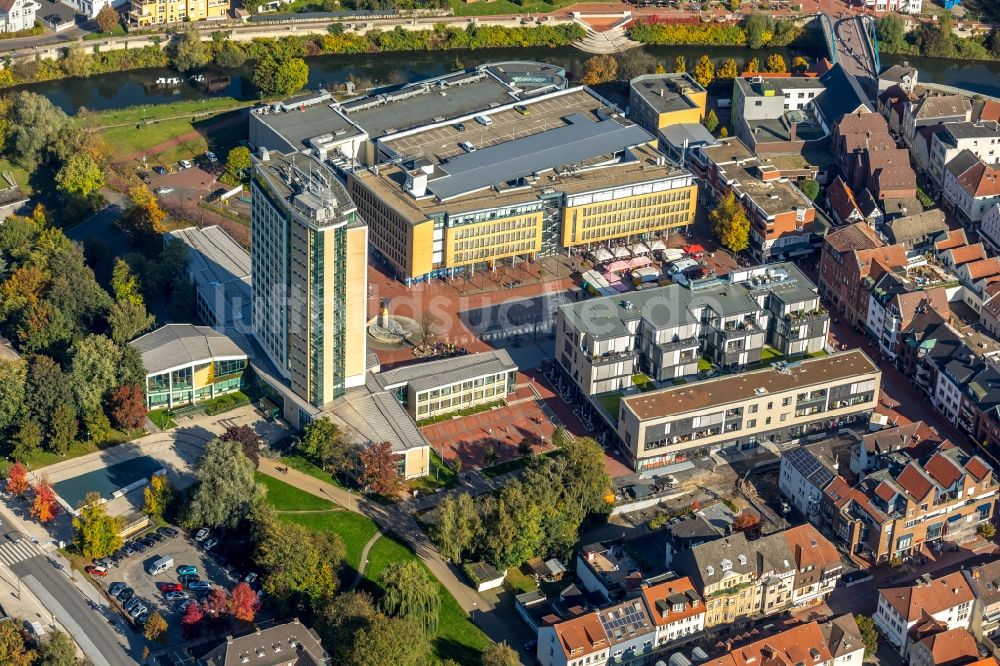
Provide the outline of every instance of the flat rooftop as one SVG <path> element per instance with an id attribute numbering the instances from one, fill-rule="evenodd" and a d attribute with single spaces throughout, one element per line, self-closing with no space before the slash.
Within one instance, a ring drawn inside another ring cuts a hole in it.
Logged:
<path id="1" fill-rule="evenodd" d="M 821 358 L 805 360 L 782 371 L 777 367 L 704 381 L 689 385 L 659 390 L 623 398 L 621 403 L 642 421 L 680 415 L 690 412 L 766 396 L 878 372 L 878 367 L 860 350 L 853 350 Z"/>
<path id="2" fill-rule="evenodd" d="M 521 62 L 491 64 L 412 83 L 395 90 L 346 101 L 340 106 L 348 118 L 376 138 L 423 125 L 471 114 L 525 98 L 543 91 L 563 88 L 567 85 L 563 68 L 543 63 Z"/>
<path id="3" fill-rule="evenodd" d="M 791 141 L 791 120 L 784 118 L 771 119 L 746 120 L 756 142 Z M 827 134 L 819 124 L 814 122 L 810 116 L 807 121 L 796 120 L 796 141 L 816 141 L 824 138 Z"/>
<path id="4" fill-rule="evenodd" d="M 723 165 L 743 160 L 755 159 L 756 155 L 741 141 L 733 137 L 732 139 L 721 141 L 716 145 L 702 148 L 702 153 L 716 164 Z"/>
<path id="5" fill-rule="evenodd" d="M 827 86 L 815 77 L 791 77 L 785 76 L 773 77 L 765 75 L 756 75 L 751 77 L 736 77 L 736 83 L 743 91 L 746 97 L 755 97 L 784 96 L 785 92 L 808 90 L 825 91 Z"/>
<path id="6" fill-rule="evenodd" d="M 766 167 L 770 165 L 763 164 L 759 166 L 740 167 L 727 171 L 728 176 L 737 180 L 741 190 L 751 197 L 756 205 L 760 207 L 767 215 L 774 216 L 796 210 L 800 208 L 810 208 L 814 207 L 813 203 L 795 186 L 789 182 L 780 180 L 764 181 L 760 179 L 758 173 L 761 166 Z"/>
<path id="7" fill-rule="evenodd" d="M 657 164 L 663 156 L 650 146 L 640 145 L 629 150 L 630 159 L 616 164 L 572 173 L 543 173 L 533 185 L 510 189 L 484 189 L 442 202 L 431 196 L 416 198 L 405 190 L 406 171 L 395 165 L 381 165 L 377 175 L 366 169 L 355 172 L 354 176 L 413 225 L 426 221 L 430 215 L 441 213 L 452 215 L 467 212 L 538 201 L 543 190 L 572 194 L 649 182 L 671 178 L 690 178 L 690 174 L 668 164 Z"/>
<path id="8" fill-rule="evenodd" d="M 212 323 L 228 326 L 237 325 L 250 329 L 252 314 L 252 297 L 250 279 L 251 261 L 250 254 L 221 228 L 214 225 L 202 228 L 192 227 L 168 232 L 167 237 L 171 242 L 180 241 L 188 246 L 188 270 L 198 292 L 206 303 L 211 305 L 215 315 L 221 320 Z"/>
<path id="9" fill-rule="evenodd" d="M 495 350 L 412 364 L 371 375 L 382 389 L 388 389 L 404 385 L 411 385 L 415 391 L 446 385 L 500 372 L 516 370 L 517 366 L 505 349 Z"/>
<path id="10" fill-rule="evenodd" d="M 669 73 L 661 75 L 653 74 L 641 76 L 633 79 L 629 88 L 647 104 L 658 112 L 663 113 L 689 109 L 698 106 L 688 99 L 688 95 L 707 92 L 688 73 Z"/>
<path id="11" fill-rule="evenodd" d="M 266 179 L 272 190 L 285 204 L 319 228 L 337 224 L 357 209 L 346 190 L 332 170 L 310 155 L 299 153 L 281 154 L 270 150 L 266 159 L 255 157 L 254 163 L 261 175 Z M 356 218 L 352 225 L 364 224 Z"/>

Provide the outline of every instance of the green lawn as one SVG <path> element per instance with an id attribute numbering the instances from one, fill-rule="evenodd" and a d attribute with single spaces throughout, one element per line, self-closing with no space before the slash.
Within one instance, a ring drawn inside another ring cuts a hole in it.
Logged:
<path id="1" fill-rule="evenodd" d="M 467 3 L 462 0 L 451 0 L 451 8 L 456 16 L 482 16 L 502 14 L 529 14 L 548 13 L 572 4 L 578 0 L 556 0 L 552 3 L 541 1 L 530 1 L 520 4 L 506 0 L 497 0 L 490 2 L 483 1 Z"/>
<path id="2" fill-rule="evenodd" d="M 118 36 L 122 36 L 126 35 L 124 27 L 120 24 L 116 24 L 113 29 L 107 32 L 100 32 L 90 33 L 83 36 L 83 40 L 87 41 L 105 39 Z"/>
<path id="3" fill-rule="evenodd" d="M 164 104 L 142 105 L 129 107 L 112 111 L 92 112 L 87 114 L 82 121 L 85 127 L 96 128 L 119 124 L 132 124 L 162 118 L 203 113 L 211 111 L 218 112 L 246 107 L 251 105 L 255 102 L 240 101 L 229 97 L 216 97 L 199 100 L 186 100 Z"/>
<path id="4" fill-rule="evenodd" d="M 337 508 L 336 504 L 330 500 L 317 497 L 274 478 L 257 472 L 255 475 L 256 481 L 264 485 L 267 490 L 268 501 L 278 511 L 325 511 Z"/>
<path id="5" fill-rule="evenodd" d="M 279 515 L 280 519 L 285 522 L 298 524 L 312 531 L 336 532 L 340 536 L 345 545 L 347 563 L 355 569 L 359 567 L 361 556 L 364 546 L 377 531 L 376 525 L 368 518 L 359 514 L 342 510 L 311 513 L 285 513 Z"/>
<path id="6" fill-rule="evenodd" d="M 421 495 L 454 487 L 457 482 L 457 475 L 453 468 L 444 464 L 437 452 L 432 449 L 430 453 L 430 472 L 427 476 L 414 479 L 408 482 L 409 490 L 419 490 Z"/>
<path id="7" fill-rule="evenodd" d="M 633 385 L 637 386 L 639 390 L 643 392 L 656 389 L 655 384 L 652 379 L 643 373 L 640 373 L 633 375 L 632 380 Z"/>
<path id="8" fill-rule="evenodd" d="M 770 346 L 765 345 L 761 352 L 761 362 L 765 362 L 777 360 L 783 356 L 780 351 Z"/>
<path id="9" fill-rule="evenodd" d="M 620 392 L 615 392 L 596 396 L 597 400 L 600 404 L 611 417 L 616 419 L 619 414 L 619 408 L 621 400 L 624 395 Z"/>
<path id="10" fill-rule="evenodd" d="M 148 416 L 149 420 L 162 430 L 167 430 L 176 427 L 176 422 L 172 419 L 173 412 L 166 408 L 149 411 Z"/>
<path id="11" fill-rule="evenodd" d="M 6 158 L 0 158 L 0 174 L 6 172 L 10 174 L 21 189 L 26 195 L 31 196 L 34 192 L 30 182 L 31 178 L 31 174 L 20 167 L 13 164 Z M 7 187 L 6 180 L 2 180 L 2 187 Z"/>
<path id="12" fill-rule="evenodd" d="M 46 466 L 69 459 L 82 456 L 115 446 L 132 439 L 128 434 L 114 430 L 107 440 L 99 443 L 88 441 L 77 441 L 72 443 L 64 455 L 59 455 L 51 452 L 39 450 L 21 462 L 30 470 L 37 470 Z M 13 448 L 12 442 L 5 448 L 0 446 L 0 474 L 5 475 L 13 461 L 4 459 L 3 455 L 9 455 Z M 138 436 L 145 433 L 137 433 Z"/>
<path id="13" fill-rule="evenodd" d="M 462 664 L 474 664 L 479 662 L 479 654 L 488 643 L 488 638 L 473 624 L 452 595 L 439 584 L 442 603 L 439 618 L 437 635 L 434 640 L 434 653 L 440 660 L 451 659 Z M 384 535 L 373 546 L 369 553 L 369 562 L 365 572 L 365 577 L 374 587 L 380 573 L 391 563 L 417 559 L 416 555 L 404 544 Z"/>
<path id="14" fill-rule="evenodd" d="M 299 454 L 294 454 L 281 457 L 281 462 L 285 464 L 291 468 L 309 475 L 317 479 L 330 483 L 337 483 L 332 475 Z"/>

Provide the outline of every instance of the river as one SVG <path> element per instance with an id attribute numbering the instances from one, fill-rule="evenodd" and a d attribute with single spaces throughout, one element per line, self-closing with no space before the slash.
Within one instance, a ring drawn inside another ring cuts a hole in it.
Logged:
<path id="1" fill-rule="evenodd" d="M 309 88 L 339 85 L 352 78 L 379 86 L 419 79 L 487 62 L 506 60 L 538 60 L 560 65 L 575 74 L 582 70 L 583 62 L 590 56 L 569 46 L 549 49 L 492 49 L 472 51 L 434 51 L 331 55 L 309 58 Z M 147 104 L 155 104 L 184 99 L 201 99 L 208 95 L 186 83 L 172 90 L 152 89 L 147 85 L 162 77 L 178 76 L 174 70 L 156 68 L 94 76 L 83 79 L 64 79 L 28 85 L 22 88 L 42 94 L 68 113 L 74 114 L 82 107 L 91 110 L 105 110 Z M 952 85 L 976 92 L 1000 97 L 1000 62 L 982 62 L 882 56 L 883 67 L 906 60 L 920 71 L 920 81 Z M 762 63 L 773 50 L 752 51 L 744 47 L 646 47 L 645 51 L 670 70 L 677 55 L 687 57 L 689 67 L 704 53 L 719 62 L 731 56 L 741 64 L 751 57 L 758 57 Z M 251 68 L 213 72 L 231 75 L 230 88 L 215 92 L 213 96 L 230 96 L 240 99 L 253 99 L 257 93 L 250 82 Z M 789 62 L 799 51 L 777 49 Z M 814 58 L 819 53 L 801 53 Z"/>

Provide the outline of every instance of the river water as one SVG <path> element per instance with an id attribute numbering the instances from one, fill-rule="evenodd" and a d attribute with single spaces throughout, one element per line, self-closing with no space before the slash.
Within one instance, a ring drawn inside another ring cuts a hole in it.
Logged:
<path id="1" fill-rule="evenodd" d="M 579 74 L 588 55 L 571 48 L 492 49 L 471 51 L 434 51 L 320 56 L 307 59 L 310 72 L 308 88 L 338 85 L 352 78 L 378 85 L 385 85 L 424 78 L 487 62 L 506 60 L 539 60 L 563 66 L 571 74 Z M 140 105 L 224 95 L 242 99 L 254 99 L 257 93 L 250 81 L 252 72 L 248 66 L 240 69 L 211 72 L 231 75 L 230 87 L 209 95 L 186 83 L 172 90 L 164 90 L 149 86 L 158 78 L 178 75 L 172 70 L 158 68 L 100 75 L 82 79 L 65 79 L 28 85 L 22 88 L 42 94 L 68 113 L 75 113 L 82 107 L 92 110 L 105 110 Z M 960 61 L 909 57 L 908 62 L 919 69 L 921 81 L 952 85 L 976 92 L 1000 97 L 1000 62 Z M 646 51 L 670 71 L 678 54 L 685 56 L 690 67 L 704 53 L 719 62 L 731 56 L 741 64 L 753 56 L 762 61 L 775 50 L 753 51 L 742 47 L 646 47 Z M 777 49 L 790 62 L 792 56 L 800 54 L 812 57 L 820 55 L 821 47 L 814 53 Z M 882 66 L 903 62 L 904 58 L 883 55 Z"/>

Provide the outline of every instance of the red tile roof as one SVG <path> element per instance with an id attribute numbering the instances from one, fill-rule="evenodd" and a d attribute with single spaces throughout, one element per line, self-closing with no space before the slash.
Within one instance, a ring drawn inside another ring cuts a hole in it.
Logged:
<path id="1" fill-rule="evenodd" d="M 1000 171 L 980 161 L 964 172 L 957 179 L 959 186 L 974 197 L 991 197 L 1000 195 Z"/>
<path id="2" fill-rule="evenodd" d="M 896 482 L 914 498 L 918 500 L 921 500 L 927 497 L 933 489 L 933 484 L 921 473 L 919 468 L 916 463 L 910 462 L 897 477 Z"/>
<path id="3" fill-rule="evenodd" d="M 887 483 L 883 481 L 874 490 L 875 495 L 887 502 L 892 500 L 896 496 L 897 492 Z"/>
<path id="4" fill-rule="evenodd" d="M 921 583 L 910 587 L 888 588 L 879 590 L 879 594 L 908 622 L 917 620 L 921 615 L 921 610 L 933 615 L 974 599 L 973 591 L 966 581 L 961 571 L 934 580 L 929 583 Z"/>
<path id="5" fill-rule="evenodd" d="M 688 576 L 645 588 L 641 591 L 654 624 L 661 626 L 667 625 L 705 612 L 705 605 L 699 596 L 697 602 L 688 597 L 689 593 L 697 594 Z M 672 595 L 678 595 L 685 598 L 683 610 L 673 611 L 673 602 L 668 598 Z"/>
<path id="6" fill-rule="evenodd" d="M 946 489 L 951 487 L 962 475 L 962 470 L 953 462 L 947 457 L 939 453 L 937 453 L 924 464 L 924 469 L 941 487 Z"/>
<path id="7" fill-rule="evenodd" d="M 804 569 L 811 565 L 820 570 L 827 566 L 840 563 L 839 554 L 835 546 L 809 522 L 792 528 L 786 529 L 783 533 L 794 555 L 798 569 Z"/>
<path id="8" fill-rule="evenodd" d="M 853 192 L 849 186 L 838 176 L 835 180 L 827 189 L 827 195 L 829 203 L 831 207 L 841 221 L 848 221 L 850 217 L 856 213 L 861 213 Z"/>
<path id="9" fill-rule="evenodd" d="M 843 253 L 855 250 L 870 250 L 885 246 L 875 231 L 866 222 L 856 222 L 856 223 L 835 229 L 826 235 L 826 241 L 834 251 Z"/>
<path id="10" fill-rule="evenodd" d="M 946 250 L 964 246 L 968 244 L 964 229 L 956 229 L 950 231 L 942 238 L 935 242 L 935 250 L 939 252 Z"/>
<path id="11" fill-rule="evenodd" d="M 1000 274 L 1000 258 L 996 257 L 990 257 L 966 265 L 966 269 L 971 279 L 978 280 Z"/>
<path id="12" fill-rule="evenodd" d="M 929 651 L 932 658 L 932 663 L 936 666 L 954 666 L 959 663 L 965 663 L 969 661 L 978 659 L 979 655 L 976 639 L 965 628 L 958 628 L 928 636 L 919 642 Z"/>
<path id="13" fill-rule="evenodd" d="M 808 664 L 832 662 L 832 656 L 825 638 L 817 622 L 797 625 L 782 632 L 744 646 L 734 648 L 727 654 L 707 662 L 704 666 L 793 666 L 797 664 Z M 811 653 L 812 649 L 819 653 L 814 657 Z"/>
<path id="14" fill-rule="evenodd" d="M 984 259 L 986 255 L 983 245 L 980 242 L 972 245 L 968 245 L 952 249 L 947 251 L 947 255 L 954 266 L 957 267 L 970 262 Z"/>
<path id="15" fill-rule="evenodd" d="M 591 613 L 554 625 L 554 629 L 566 656 L 572 659 L 608 648 L 609 643 L 598 614 Z"/>
<path id="16" fill-rule="evenodd" d="M 977 480 L 982 481 L 990 475 L 992 471 L 989 465 L 984 462 L 979 456 L 974 456 L 966 462 L 966 470 L 974 476 Z"/>

